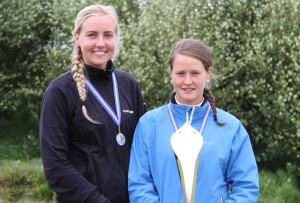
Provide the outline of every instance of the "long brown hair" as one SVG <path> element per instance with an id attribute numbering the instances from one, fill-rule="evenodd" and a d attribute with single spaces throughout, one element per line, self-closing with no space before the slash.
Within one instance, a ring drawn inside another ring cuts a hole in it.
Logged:
<path id="1" fill-rule="evenodd" d="M 203 64 L 206 71 L 211 71 L 211 76 L 210 80 L 213 80 L 219 77 L 215 75 L 214 75 L 212 70 L 213 64 L 213 60 L 208 46 L 203 42 L 199 40 L 193 39 L 181 39 L 181 40 L 177 42 L 171 52 L 169 60 L 169 66 L 171 73 L 173 69 L 173 64 L 175 57 L 179 54 L 191 57 L 200 60 Z M 219 122 L 217 117 L 217 113 L 215 100 L 211 91 L 209 87 L 210 83 L 206 83 L 206 87 L 204 89 L 203 95 L 209 102 L 212 108 L 215 122 L 220 126 L 224 126 L 226 124 L 223 122 Z"/>

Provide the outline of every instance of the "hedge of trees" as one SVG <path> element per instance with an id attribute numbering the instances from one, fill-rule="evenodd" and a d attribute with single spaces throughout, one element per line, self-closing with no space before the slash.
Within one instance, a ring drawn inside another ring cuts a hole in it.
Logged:
<path id="1" fill-rule="evenodd" d="M 241 119 L 250 134 L 257 159 L 260 165 L 275 168 L 291 163 L 300 166 L 300 107 L 299 103 L 300 95 L 300 4 L 299 0 L 164 0 L 126 0 L 122 1 L 104 0 L 99 3 L 114 5 L 118 12 L 122 28 L 122 42 L 119 55 L 115 62 L 118 68 L 128 71 L 135 75 L 139 82 L 149 108 L 151 109 L 167 102 L 172 90 L 168 70 L 168 58 L 171 48 L 176 41 L 184 37 L 190 37 L 200 39 L 208 44 L 212 49 L 217 73 L 223 75 L 224 79 L 214 84 L 212 88 L 216 99 L 217 105 Z M 84 0 L 79 1 L 73 0 L 1 0 L 0 5 L 0 56 L 1 60 L 0 69 L 0 119 L 10 120 L 16 115 L 28 117 L 24 125 L 30 126 L 30 131 L 38 137 L 38 118 L 41 97 L 49 81 L 59 74 L 69 69 L 70 65 L 70 55 L 72 48 L 72 39 L 71 34 L 75 17 L 78 11 L 86 5 L 98 3 L 100 1 Z"/>

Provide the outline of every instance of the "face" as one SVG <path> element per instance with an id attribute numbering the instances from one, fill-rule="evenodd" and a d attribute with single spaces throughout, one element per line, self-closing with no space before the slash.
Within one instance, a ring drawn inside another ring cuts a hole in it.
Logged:
<path id="1" fill-rule="evenodd" d="M 203 93 L 205 86 L 207 80 L 209 80 L 211 69 L 208 71 L 205 70 L 203 63 L 199 60 L 191 57 L 178 54 L 175 58 L 173 62 L 173 68 L 171 73 L 171 77 L 173 82 L 174 89 L 176 93 L 176 98 L 180 103 L 190 105 L 197 105 L 202 101 L 203 97 Z"/>
<path id="2" fill-rule="evenodd" d="M 80 33 L 75 33 L 74 37 L 76 45 L 81 47 L 81 50 L 83 55 L 83 59 L 84 63 L 99 69 L 105 70 L 107 62 L 111 59 L 114 53 L 117 41 L 116 26 L 112 18 L 106 15 L 99 15 L 95 16 L 90 16 L 83 22 L 82 27 Z"/>

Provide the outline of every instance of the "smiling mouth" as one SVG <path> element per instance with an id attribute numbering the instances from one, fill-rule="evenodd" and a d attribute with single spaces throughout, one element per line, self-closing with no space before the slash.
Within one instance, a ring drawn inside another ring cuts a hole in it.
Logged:
<path id="1" fill-rule="evenodd" d="M 103 55 L 107 52 L 103 51 L 95 51 L 94 53 L 97 55 Z"/>
<path id="2" fill-rule="evenodd" d="M 192 88 L 183 88 L 183 90 L 189 92 L 195 90 Z"/>

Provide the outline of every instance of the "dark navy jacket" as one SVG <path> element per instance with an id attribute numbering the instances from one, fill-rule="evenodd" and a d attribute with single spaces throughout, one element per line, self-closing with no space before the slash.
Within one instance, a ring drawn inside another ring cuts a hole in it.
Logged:
<path id="1" fill-rule="evenodd" d="M 121 132 L 126 136 L 126 144 L 120 147 L 115 140 L 118 133 L 118 126 L 96 99 L 93 94 L 89 91 L 87 95 L 86 104 L 88 114 L 95 120 L 101 122 L 101 124 L 95 124 L 90 122 L 83 116 L 82 109 L 82 103 L 79 98 L 78 92 L 70 71 L 66 72 L 55 79 L 50 83 L 43 97 L 40 118 L 40 137 L 41 153 L 45 174 L 50 187 L 57 193 L 57 201 L 60 203 L 66 202 L 79 203 L 87 202 L 89 203 L 98 202 L 124 203 L 129 202 L 127 186 L 127 179 L 130 151 L 133 138 L 134 130 L 139 119 L 146 111 L 146 107 L 137 82 L 131 74 L 115 69 L 111 61 L 106 71 L 101 70 L 86 66 L 89 79 L 92 83 L 116 113 L 114 98 L 112 79 L 111 74 L 115 73 L 118 83 L 121 113 Z"/>

